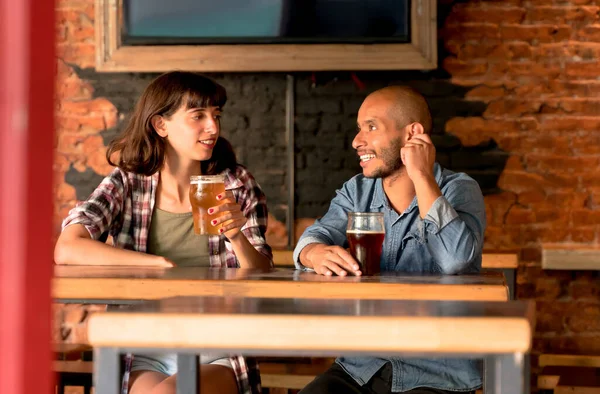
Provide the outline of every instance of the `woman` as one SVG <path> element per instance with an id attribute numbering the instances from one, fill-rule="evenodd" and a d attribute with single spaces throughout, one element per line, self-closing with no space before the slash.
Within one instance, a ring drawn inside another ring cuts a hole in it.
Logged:
<path id="1" fill-rule="evenodd" d="M 123 133 L 108 146 L 107 157 L 109 163 L 116 166 L 86 201 L 73 208 L 63 223 L 63 229 L 55 248 L 55 263 L 60 264 L 113 265 L 170 267 L 176 265 L 200 265 L 207 262 L 212 266 L 223 267 L 264 268 L 272 266 L 272 253 L 265 241 L 267 210 L 265 196 L 251 174 L 237 162 L 230 144 L 219 136 L 221 111 L 227 100 L 225 88 L 207 77 L 187 72 L 170 72 L 157 77 L 144 91 Z M 201 355 L 201 393 L 242 393 L 257 392 L 259 385 L 255 365 L 240 357 L 228 357 L 216 355 Z M 124 385 L 133 394 L 175 394 L 176 360 L 173 354 L 127 357 Z M 224 174 L 226 192 L 218 198 L 221 204 L 212 208 L 211 224 L 220 228 L 221 235 L 203 237 L 193 234 L 193 222 L 189 198 L 190 176 Z M 113 246 L 97 241 L 107 233 L 112 236 Z M 256 380 L 257 387 L 250 387 L 249 380 Z"/>

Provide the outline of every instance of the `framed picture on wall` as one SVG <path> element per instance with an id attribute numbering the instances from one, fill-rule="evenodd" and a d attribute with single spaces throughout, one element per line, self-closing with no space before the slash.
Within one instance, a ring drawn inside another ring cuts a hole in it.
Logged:
<path id="1" fill-rule="evenodd" d="M 363 70 L 431 69 L 437 67 L 436 0 L 171 0 L 167 2 L 159 0 L 96 0 L 96 66 L 99 71 L 160 72 L 176 68 L 207 72 Z"/>

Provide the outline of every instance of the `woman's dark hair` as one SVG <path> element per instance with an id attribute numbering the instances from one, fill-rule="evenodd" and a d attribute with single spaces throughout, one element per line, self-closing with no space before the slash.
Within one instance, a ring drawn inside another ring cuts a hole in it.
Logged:
<path id="1" fill-rule="evenodd" d="M 120 135 L 109 144 L 106 154 L 107 160 L 111 165 L 120 167 L 124 171 L 147 175 L 151 175 L 159 171 L 164 162 L 165 146 L 165 140 L 154 130 L 151 119 L 156 115 L 170 118 L 183 104 L 188 109 L 192 108 L 223 107 L 227 101 L 227 97 L 225 88 L 208 77 L 191 72 L 173 71 L 161 75 L 152 81 L 142 94 L 126 127 Z M 226 169 L 234 170 L 237 164 L 235 154 L 230 143 L 219 136 L 210 159 L 201 162 L 201 168 L 202 174 L 217 174 Z M 120 153 L 116 164 L 111 158 L 115 153 Z"/>

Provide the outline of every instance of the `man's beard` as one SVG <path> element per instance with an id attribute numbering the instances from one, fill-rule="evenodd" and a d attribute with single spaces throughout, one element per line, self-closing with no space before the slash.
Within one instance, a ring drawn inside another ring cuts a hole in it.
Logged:
<path id="1" fill-rule="evenodd" d="M 382 160 L 384 165 L 374 170 L 373 173 L 367 176 L 369 178 L 386 178 L 398 173 L 404 166 L 401 157 L 401 148 L 403 147 L 402 138 L 400 137 L 390 142 L 390 146 L 381 150 L 377 157 Z"/>

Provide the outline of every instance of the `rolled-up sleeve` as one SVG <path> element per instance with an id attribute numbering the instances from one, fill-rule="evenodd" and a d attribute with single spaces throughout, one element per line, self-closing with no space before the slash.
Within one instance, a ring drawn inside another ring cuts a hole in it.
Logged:
<path id="1" fill-rule="evenodd" d="M 268 222 L 268 212 L 266 196 L 253 176 L 247 170 L 239 168 L 238 179 L 243 182 L 243 187 L 239 190 L 238 202 L 241 206 L 241 209 L 247 221 L 241 230 L 248 240 L 258 252 L 266 256 L 271 262 L 273 266 L 273 261 L 272 251 L 266 240 L 266 233 Z"/>
<path id="2" fill-rule="evenodd" d="M 124 190 L 125 185 L 122 174 L 119 169 L 115 169 L 111 174 L 104 178 L 100 184 L 94 191 L 87 200 L 79 203 L 69 211 L 68 215 L 64 220 L 62 224 L 62 230 L 70 225 L 79 224 L 83 225 L 89 233 L 91 238 L 97 240 L 104 233 L 109 230 L 118 217 L 122 210 Z"/>
<path id="3" fill-rule="evenodd" d="M 459 181 L 451 184 L 448 190 L 434 202 L 423 221 L 425 234 L 429 251 L 442 272 L 446 274 L 454 274 L 466 271 L 479 271 L 481 268 L 478 257 L 481 253 L 484 231 L 486 225 L 485 208 L 483 197 L 478 184 L 474 181 Z"/>
<path id="4" fill-rule="evenodd" d="M 307 269 L 299 261 L 301 251 L 307 246 L 311 244 L 317 243 L 329 245 L 347 246 L 346 230 L 347 226 L 347 212 L 354 210 L 354 206 L 351 192 L 354 188 L 350 186 L 352 180 L 345 183 L 342 188 L 336 191 L 336 195 L 332 201 L 326 214 L 305 230 L 294 249 L 293 258 L 297 269 Z"/>

